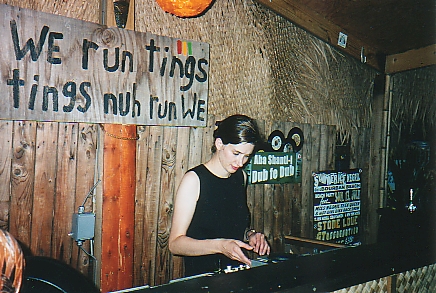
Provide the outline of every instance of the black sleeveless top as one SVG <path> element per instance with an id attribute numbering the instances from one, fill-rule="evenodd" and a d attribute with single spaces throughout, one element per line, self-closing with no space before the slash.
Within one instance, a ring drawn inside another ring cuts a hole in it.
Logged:
<path id="1" fill-rule="evenodd" d="M 190 170 L 197 174 L 200 180 L 200 192 L 195 211 L 190 225 L 187 231 L 187 236 L 197 239 L 207 239 L 222 238 L 243 240 L 245 230 L 249 225 L 250 217 L 247 202 L 243 171 L 240 169 L 228 178 L 220 178 L 211 173 L 204 165 L 200 165 Z M 234 266 L 240 264 L 228 258 L 222 254 L 209 255 L 189 257 L 185 257 L 185 275 L 187 276 L 216 271 L 225 268 L 229 265 Z"/>

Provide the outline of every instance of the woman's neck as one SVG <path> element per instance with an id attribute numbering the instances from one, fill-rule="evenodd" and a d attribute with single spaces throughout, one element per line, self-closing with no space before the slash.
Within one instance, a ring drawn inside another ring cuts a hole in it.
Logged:
<path id="1" fill-rule="evenodd" d="M 223 167 L 217 155 L 215 153 L 210 160 L 208 162 L 204 163 L 204 166 L 212 173 L 216 176 L 220 178 L 226 178 L 230 177 L 231 174 L 226 170 Z"/>

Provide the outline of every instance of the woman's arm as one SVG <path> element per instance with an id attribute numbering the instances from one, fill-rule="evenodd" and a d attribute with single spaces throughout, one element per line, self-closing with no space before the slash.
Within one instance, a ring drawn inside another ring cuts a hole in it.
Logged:
<path id="1" fill-rule="evenodd" d="M 176 255 L 193 256 L 197 256 L 210 254 L 221 253 L 228 257 L 250 265 L 251 261 L 245 256 L 241 249 L 242 248 L 249 250 L 254 249 L 249 245 L 239 240 L 227 239 L 210 239 L 200 240 L 185 236 L 191 222 L 196 206 L 199 195 L 200 185 L 199 178 L 195 172 L 190 171 L 185 174 L 181 182 L 175 197 L 174 210 L 171 229 L 169 239 L 169 248 L 172 253 Z"/>

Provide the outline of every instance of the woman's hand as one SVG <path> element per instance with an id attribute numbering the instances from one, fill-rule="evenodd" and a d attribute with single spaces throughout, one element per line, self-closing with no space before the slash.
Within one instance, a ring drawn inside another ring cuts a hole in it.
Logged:
<path id="1" fill-rule="evenodd" d="M 251 266 L 251 261 L 243 252 L 241 248 L 243 248 L 247 250 L 252 250 L 253 246 L 248 245 L 248 244 L 238 240 L 228 239 L 219 239 L 221 247 L 221 253 L 223 254 L 229 258 Z"/>
<path id="2" fill-rule="evenodd" d="M 263 233 L 255 232 L 251 233 L 253 234 L 248 235 L 248 241 L 249 245 L 253 248 L 253 251 L 261 256 L 270 254 L 270 247 L 268 243 L 264 234 Z"/>

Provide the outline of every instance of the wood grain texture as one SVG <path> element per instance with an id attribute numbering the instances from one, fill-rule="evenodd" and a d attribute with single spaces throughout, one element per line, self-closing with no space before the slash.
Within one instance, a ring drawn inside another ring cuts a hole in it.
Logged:
<path id="1" fill-rule="evenodd" d="M 390 55 L 387 56 L 386 61 L 386 68 L 385 72 L 388 74 L 392 74 L 404 71 L 427 66 L 436 65 L 436 44 L 435 44 L 418 49 L 412 50 L 407 51 L 407 52 Z"/>
<path id="2" fill-rule="evenodd" d="M 101 282 L 101 290 L 106 291 L 111 291 L 128 288 L 132 286 L 133 278 L 133 256 L 134 222 L 134 205 L 135 187 L 136 141 L 116 138 L 106 135 L 104 142 L 103 193 L 102 239 Z M 115 134 L 121 137 L 136 137 L 136 127 L 134 129 L 120 125 L 106 125 L 104 130 L 108 133 Z"/>
<path id="3" fill-rule="evenodd" d="M 72 218 L 72 214 L 77 212 L 75 205 L 76 191 L 76 187 L 74 183 L 77 181 L 77 152 L 78 145 L 79 127 L 77 123 L 59 124 L 58 147 L 57 152 L 56 187 L 56 195 L 54 207 L 53 220 L 52 252 L 51 254 L 53 258 L 62 260 L 66 263 L 70 263 L 72 255 L 73 245 L 73 239 L 68 235 L 71 231 L 72 223 L 66 219 Z"/>
<path id="4" fill-rule="evenodd" d="M 30 250 L 31 234 L 32 210 L 34 195 L 33 187 L 34 185 L 35 170 L 36 122 L 16 121 L 14 125 L 13 148 L 11 178 L 11 200 L 10 223 L 10 232 Z"/>
<path id="5" fill-rule="evenodd" d="M 156 272 L 156 283 L 165 283 L 169 281 L 168 277 L 170 273 L 171 264 L 170 263 L 171 258 L 168 248 L 168 242 L 171 225 L 171 220 L 174 192 L 174 174 L 177 167 L 175 164 L 176 159 L 177 137 L 177 128 L 165 128 L 163 134 L 163 147 L 161 161 L 161 175 L 158 217 L 157 226 L 157 237 Z"/>
<path id="6" fill-rule="evenodd" d="M 76 213 L 79 207 L 84 203 L 85 212 L 93 212 L 96 208 L 94 205 L 95 193 L 92 193 L 89 198 L 85 201 L 86 197 L 98 179 L 103 178 L 98 176 L 97 171 L 103 169 L 101 165 L 103 160 L 97 161 L 97 127 L 99 126 L 85 123 L 78 123 L 77 160 L 76 180 L 74 183 L 75 187 L 74 210 Z M 74 243 L 72 253 L 71 265 L 76 268 L 85 275 L 93 279 L 94 275 L 93 270 L 92 261 L 90 257 Z M 94 251 L 89 241 L 85 241 L 82 246 L 83 249 L 89 253 Z M 97 228 L 95 233 L 99 233 L 99 229 Z M 100 166 L 96 165 L 100 162 Z M 102 184 L 100 181 L 100 187 Z"/>
<path id="7" fill-rule="evenodd" d="M 190 149 L 190 144 L 189 140 L 190 136 L 189 137 L 190 128 L 186 127 L 181 127 L 183 128 L 178 128 L 177 134 L 176 157 L 174 175 L 174 182 L 173 197 L 175 197 L 178 187 L 184 175 L 189 169 L 188 162 L 188 157 Z M 169 276 L 170 279 L 176 279 L 181 277 L 184 275 L 183 258 L 184 257 L 172 255 L 172 269 Z M 171 217 L 172 213 L 173 206 L 171 208 Z"/>
<path id="8" fill-rule="evenodd" d="M 46 13 L 0 4 L 0 36 L 3 40 L 0 58 L 0 90 L 8 94 L 0 105 L 0 118 L 14 120 L 58 121 L 71 122 L 106 123 L 145 125 L 205 126 L 207 116 L 209 44 L 138 32 L 132 28 L 126 29 L 117 28 Z M 191 49 L 189 53 L 179 51 L 180 44 L 189 45 Z M 26 50 L 25 44 L 31 41 L 38 44 Z"/>
<path id="9" fill-rule="evenodd" d="M 11 165 L 12 143 L 12 131 L 13 123 L 10 121 L 0 121 L 0 137 L 2 138 L 0 141 L 0 203 L 0 229 L 9 230 L 9 217 L 10 203 L 11 181 Z"/>
<path id="10" fill-rule="evenodd" d="M 146 265 L 143 269 L 145 284 L 155 285 L 156 275 L 156 260 L 155 256 L 157 252 L 158 215 L 160 199 L 160 186 L 162 167 L 161 169 L 163 146 L 163 127 L 153 127 L 153 125 L 148 133 L 147 144 L 148 148 L 147 157 L 146 175 L 145 198 L 145 208 L 143 234 L 143 249 L 146 253 L 143 253 L 142 262 Z"/>
<path id="11" fill-rule="evenodd" d="M 57 161 L 57 144 L 58 123 L 49 123 L 37 122 L 37 130 L 35 156 L 39 159 L 35 163 L 34 200 L 33 198 L 31 230 L 32 235 L 38 235 L 38 237 L 32 237 L 30 244 L 31 251 L 37 255 L 50 256 L 51 252 L 51 241 L 53 226 L 53 220 L 55 192 L 55 173 Z"/>

